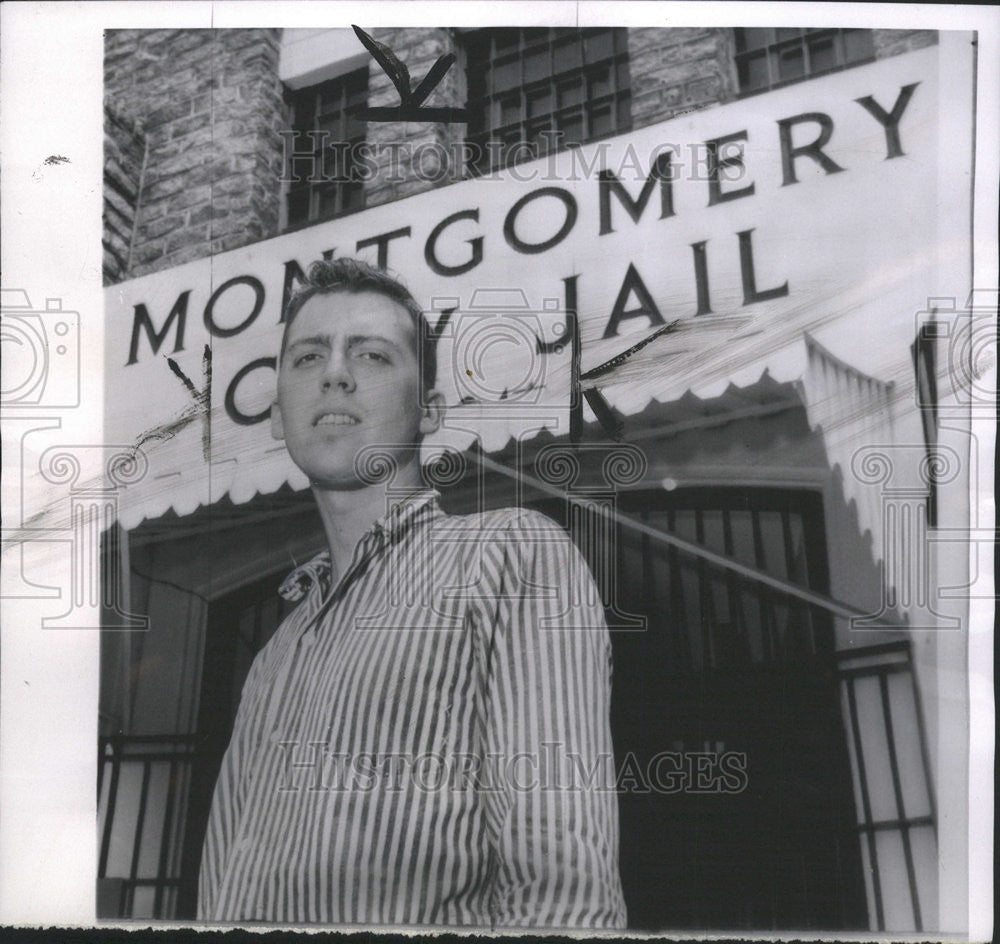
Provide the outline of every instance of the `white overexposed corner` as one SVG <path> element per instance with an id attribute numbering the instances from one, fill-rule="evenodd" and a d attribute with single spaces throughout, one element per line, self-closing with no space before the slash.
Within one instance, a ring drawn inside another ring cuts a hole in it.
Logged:
<path id="1" fill-rule="evenodd" d="M 973 241 L 973 287 L 987 300 L 983 313 L 987 336 L 993 322 L 992 340 L 977 364 L 986 370 L 977 380 L 977 389 L 986 399 L 974 416 L 972 432 L 978 444 L 979 466 L 972 472 L 977 478 L 978 517 L 971 520 L 979 529 L 979 540 L 971 541 L 965 550 L 976 589 L 970 594 L 969 649 L 966 670 L 969 683 L 970 718 L 969 735 L 968 883 L 969 935 L 973 941 L 994 940 L 995 730 L 995 681 L 993 677 L 997 586 L 994 568 L 995 526 L 995 456 L 997 428 L 997 347 L 995 323 L 997 297 L 1000 286 L 1000 261 L 996 223 L 1000 210 L 998 129 L 1000 125 L 1000 8 L 991 7 L 988 17 L 976 22 L 976 118 Z"/>
<path id="2" fill-rule="evenodd" d="M 937 588 L 954 588 L 950 596 L 941 591 L 934 608 L 961 620 L 959 631 L 938 631 L 926 653 L 933 662 L 933 676 L 925 696 L 934 753 L 935 779 L 938 791 L 939 931 L 964 934 L 974 941 L 992 940 L 993 730 L 992 666 L 993 596 L 988 552 L 973 536 L 993 527 L 993 467 L 995 415 L 968 382 L 972 345 L 951 349 L 960 337 L 956 315 L 942 314 L 942 321 L 952 320 L 952 336 L 942 344 L 945 363 L 938 399 L 943 408 L 938 444 L 957 450 L 964 465 L 963 474 L 940 487 L 938 534 L 968 535 L 968 539 L 935 544 Z M 971 290 L 992 289 L 994 299 L 997 285 L 996 193 L 997 169 L 996 141 L 997 65 L 997 24 L 986 32 L 943 31 L 939 34 L 938 177 L 935 183 L 940 207 L 969 207 L 968 213 L 940 213 L 935 241 L 938 251 L 937 290 L 945 305 L 953 297 L 957 313 L 964 312 Z M 977 390 L 996 389 L 980 377 Z M 954 404 L 967 401 L 972 406 L 961 411 Z"/>

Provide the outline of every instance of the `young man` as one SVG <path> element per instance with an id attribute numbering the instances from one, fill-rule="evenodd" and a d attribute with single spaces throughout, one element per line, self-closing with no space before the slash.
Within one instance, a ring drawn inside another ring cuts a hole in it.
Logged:
<path id="1" fill-rule="evenodd" d="M 610 648 L 606 624 L 586 564 L 564 532 L 543 515 L 512 509 L 467 516 L 446 516 L 420 480 L 420 440 L 440 426 L 443 408 L 418 306 L 406 289 L 386 274 L 354 259 L 314 263 L 306 284 L 288 303 L 272 428 L 311 483 L 330 549 L 290 574 L 281 592 L 301 601 L 253 662 L 215 791 L 201 864 L 199 918 L 212 921 L 613 928 L 626 924 L 619 875 L 617 797 L 598 767 L 613 765 L 609 726 Z"/>

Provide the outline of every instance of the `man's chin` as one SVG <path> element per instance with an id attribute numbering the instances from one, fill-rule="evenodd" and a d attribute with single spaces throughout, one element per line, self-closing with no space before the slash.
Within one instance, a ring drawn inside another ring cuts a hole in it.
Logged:
<path id="1" fill-rule="evenodd" d="M 382 484 L 388 485 L 417 459 L 418 449 L 392 450 L 386 448 L 359 451 L 350 462 L 345 461 L 334 464 L 319 462 L 300 465 L 300 469 L 308 475 L 311 486 L 315 489 L 335 491 L 350 491 Z"/>
<path id="2" fill-rule="evenodd" d="M 348 477 L 336 477 L 326 476 L 316 477 L 310 476 L 310 485 L 314 490 L 323 491 L 352 491 L 370 487 L 372 483 L 363 481 L 353 475 Z"/>

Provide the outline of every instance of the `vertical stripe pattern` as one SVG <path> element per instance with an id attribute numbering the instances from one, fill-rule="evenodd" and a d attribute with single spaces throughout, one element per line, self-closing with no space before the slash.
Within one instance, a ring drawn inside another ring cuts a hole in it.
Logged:
<path id="1" fill-rule="evenodd" d="M 398 504 L 361 539 L 347 572 L 334 584 L 327 553 L 291 573 L 281 592 L 302 601 L 257 657 L 249 674 L 213 799 L 200 873 L 200 920 L 343 924 L 621 928 L 626 918 L 619 877 L 617 801 L 613 782 L 594 773 L 614 768 L 609 723 L 611 660 L 607 629 L 585 561 L 562 530 L 541 514 L 513 509 L 466 516 L 445 516 L 430 489 Z"/>

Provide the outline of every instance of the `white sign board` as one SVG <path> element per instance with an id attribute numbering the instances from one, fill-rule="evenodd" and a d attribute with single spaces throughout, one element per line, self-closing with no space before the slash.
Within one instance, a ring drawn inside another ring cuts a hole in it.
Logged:
<path id="1" fill-rule="evenodd" d="M 937 270 L 938 166 L 937 50 L 932 47 L 704 111 L 432 191 L 111 287 L 106 291 L 106 439 L 140 447 L 150 463 L 147 476 L 123 495 L 122 520 L 127 527 L 172 508 L 180 515 L 228 494 L 236 503 L 285 484 L 306 485 L 268 429 L 284 304 L 309 262 L 329 254 L 359 256 L 399 273 L 438 330 L 439 384 L 450 405 L 444 429 L 429 445 L 465 447 L 477 436 L 488 451 L 545 428 L 560 436 L 568 431 L 574 323 L 567 310 L 578 313 L 582 376 L 625 414 L 691 390 L 703 396 L 756 380 L 765 368 L 781 381 L 801 377 L 801 341 L 807 332 L 848 364 L 880 380 L 913 383 L 909 347 Z M 658 337 L 625 358 L 620 356 L 675 320 L 689 330 Z"/>

